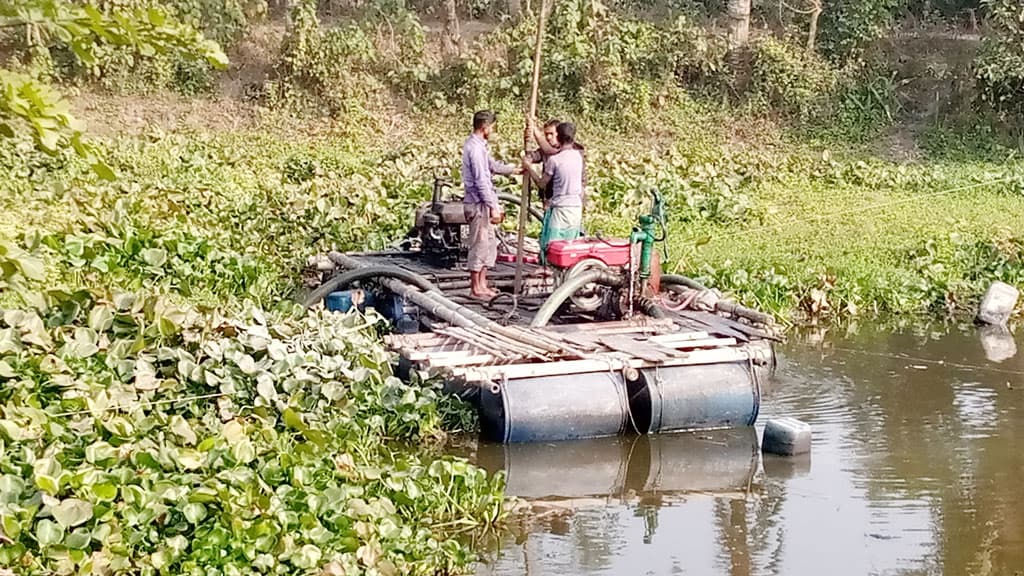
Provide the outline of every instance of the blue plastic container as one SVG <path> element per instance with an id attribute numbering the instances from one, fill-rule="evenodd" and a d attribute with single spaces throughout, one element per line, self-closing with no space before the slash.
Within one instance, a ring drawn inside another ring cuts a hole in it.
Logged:
<path id="1" fill-rule="evenodd" d="M 348 312 L 355 306 L 359 311 L 364 311 L 367 306 L 372 306 L 374 302 L 373 293 L 363 290 L 346 290 L 331 293 L 326 297 L 325 302 L 326 308 L 331 311 L 338 312 Z"/>

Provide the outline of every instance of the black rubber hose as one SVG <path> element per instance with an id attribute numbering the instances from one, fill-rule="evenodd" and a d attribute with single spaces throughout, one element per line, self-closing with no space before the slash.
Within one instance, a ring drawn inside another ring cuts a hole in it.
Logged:
<path id="1" fill-rule="evenodd" d="M 567 280 L 552 293 L 537 312 L 529 326 L 533 328 L 545 327 L 557 310 L 581 288 L 591 282 L 613 287 L 622 287 L 623 279 L 619 276 L 615 275 L 603 270 L 591 270 Z"/>
<path id="2" fill-rule="evenodd" d="M 497 195 L 498 199 L 504 201 L 512 203 L 518 206 L 521 202 L 521 197 L 507 193 L 498 193 Z M 543 221 L 543 212 L 530 205 L 529 210 L 530 215 L 537 221 Z"/>
<path id="3" fill-rule="evenodd" d="M 656 319 L 662 319 L 667 317 L 666 311 L 649 298 L 642 297 L 636 299 L 636 303 L 646 315 Z"/>
<path id="4" fill-rule="evenodd" d="M 401 268 L 394 266 L 378 265 L 380 266 L 369 266 L 348 270 L 332 277 L 306 297 L 303 303 L 305 309 L 309 308 L 325 298 L 331 293 L 356 281 L 381 277 L 398 279 L 413 285 L 424 291 L 437 291 L 436 287 L 422 276 Z"/>
<path id="5" fill-rule="evenodd" d="M 697 290 L 708 290 L 708 288 L 702 284 L 688 277 L 680 275 L 673 275 L 662 275 L 660 278 L 660 283 L 663 284 L 682 285 Z"/>

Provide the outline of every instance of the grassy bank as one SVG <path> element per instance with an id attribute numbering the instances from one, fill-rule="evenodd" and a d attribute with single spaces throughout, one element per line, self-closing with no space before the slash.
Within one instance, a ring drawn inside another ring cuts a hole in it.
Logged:
<path id="1" fill-rule="evenodd" d="M 597 121 L 580 125 L 588 151 L 594 204 L 587 221 L 589 231 L 623 235 L 649 203 L 647 189 L 656 188 L 667 198 L 670 225 L 668 269 L 700 277 L 716 287 L 789 320 L 884 314 L 937 315 L 969 312 L 991 280 L 1019 281 L 1024 269 L 1020 261 L 1024 163 L 983 133 L 968 136 L 938 129 L 924 130 L 895 144 L 884 135 L 857 143 L 832 134 L 795 133 L 764 119 L 734 119 L 691 103 L 664 110 L 639 130 L 616 131 Z M 407 230 L 414 204 L 428 197 L 433 174 L 457 177 L 459 149 L 465 130 L 459 117 L 440 116 L 402 120 L 386 131 L 340 122 L 298 124 L 267 119 L 238 130 L 152 131 L 106 138 L 106 157 L 121 177 L 115 184 L 101 181 L 72 156 L 52 160 L 24 149 L 7 151 L 6 235 L 28 246 L 37 232 L 51 282 L 126 288 L 155 287 L 209 306 L 247 300 L 272 309 L 296 290 L 305 256 L 330 248 L 381 248 Z M 502 125 L 495 153 L 511 162 L 517 156 L 518 127 L 511 120 Z M 912 148 L 913 162 L 892 160 L 896 145 Z"/>

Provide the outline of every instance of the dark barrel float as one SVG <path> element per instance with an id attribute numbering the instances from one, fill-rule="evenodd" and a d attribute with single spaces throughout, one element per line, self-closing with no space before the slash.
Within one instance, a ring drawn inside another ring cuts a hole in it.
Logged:
<path id="1" fill-rule="evenodd" d="M 751 426 L 756 422 L 760 410 L 762 383 L 774 371 L 774 349 L 766 341 L 746 344 L 751 359 L 745 362 L 640 369 L 631 372 L 594 372 L 575 375 L 570 378 L 559 376 L 517 379 L 481 388 L 479 406 L 482 435 L 489 440 L 505 443 L 538 442 L 619 435 L 625 433 L 655 433 L 733 428 Z"/>

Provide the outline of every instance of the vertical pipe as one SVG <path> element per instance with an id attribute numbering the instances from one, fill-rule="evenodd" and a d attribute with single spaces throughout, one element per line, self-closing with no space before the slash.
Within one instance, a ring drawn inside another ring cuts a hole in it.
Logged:
<path id="1" fill-rule="evenodd" d="M 530 203 L 530 174 L 524 172 L 520 204 L 518 232 L 517 252 L 513 294 L 516 301 L 521 290 L 522 274 L 522 267 L 524 259 L 524 241 Z M 553 0 L 544 0 L 542 3 L 538 23 L 534 55 L 532 83 L 527 119 L 533 119 L 536 115 L 541 64 L 542 45 L 547 17 Z M 528 150 L 530 135 L 524 133 L 524 155 Z"/>

